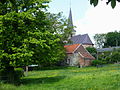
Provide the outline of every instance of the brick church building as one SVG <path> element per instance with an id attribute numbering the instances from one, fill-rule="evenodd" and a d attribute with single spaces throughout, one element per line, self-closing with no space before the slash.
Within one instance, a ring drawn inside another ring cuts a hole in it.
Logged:
<path id="1" fill-rule="evenodd" d="M 67 59 L 67 61 L 66 59 L 68 65 L 71 66 L 90 66 L 92 61 L 92 60 L 96 59 L 86 50 L 86 47 L 93 47 L 94 44 L 92 42 L 88 34 L 82 34 L 84 35 L 78 34 L 80 35 L 75 35 L 76 31 L 76 30 L 73 29 L 75 28 L 72 28 L 72 34 L 70 35 L 70 39 L 71 43 L 69 45 L 65 45 L 64 48 L 66 49 Z M 73 25 L 72 14 L 71 7 L 70 9 L 68 21 L 68 26 L 73 27 Z"/>

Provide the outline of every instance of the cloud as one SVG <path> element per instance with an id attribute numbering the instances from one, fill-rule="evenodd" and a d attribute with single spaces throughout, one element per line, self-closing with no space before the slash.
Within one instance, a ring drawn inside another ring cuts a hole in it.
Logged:
<path id="1" fill-rule="evenodd" d="M 102 2 L 99 2 L 98 6 L 95 7 L 91 6 L 90 7 L 86 12 L 84 17 L 82 19 L 78 19 L 80 20 L 74 22 L 74 24 L 77 28 L 76 27 L 77 34 L 83 34 L 88 33 L 92 39 L 93 41 L 93 38 L 94 34 L 99 33 L 105 33 L 117 30 L 118 32 L 120 29 L 120 5 L 118 2 L 117 4 L 114 10 L 113 8 L 112 10 L 111 5 L 106 5 L 106 2 L 104 1 L 100 1 Z"/>

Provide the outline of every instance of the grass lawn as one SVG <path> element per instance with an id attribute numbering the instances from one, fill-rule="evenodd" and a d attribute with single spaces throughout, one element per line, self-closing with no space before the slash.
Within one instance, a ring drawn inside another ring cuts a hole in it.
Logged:
<path id="1" fill-rule="evenodd" d="M 32 71 L 29 72 L 27 77 L 22 78 L 22 84 L 20 86 L 16 86 L 8 84 L 0 84 L 0 90 L 120 90 L 120 65 L 109 65 L 102 67 L 98 68 L 94 67 L 89 67 L 83 68 L 71 67 L 59 69 L 50 70 Z"/>

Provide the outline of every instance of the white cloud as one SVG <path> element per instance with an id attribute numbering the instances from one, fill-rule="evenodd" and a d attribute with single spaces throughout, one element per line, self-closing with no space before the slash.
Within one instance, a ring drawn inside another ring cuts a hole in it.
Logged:
<path id="1" fill-rule="evenodd" d="M 112 9 L 110 5 L 106 5 L 105 1 L 100 1 L 102 2 L 99 2 L 98 6 L 95 7 L 91 6 L 90 7 L 86 12 L 84 18 L 83 18 L 79 20 L 74 22 L 74 24 L 77 28 L 76 27 L 77 34 L 83 34 L 87 33 L 89 34 L 92 39 L 93 40 L 92 36 L 93 38 L 94 34 L 99 33 L 106 33 L 112 31 L 118 30 L 119 32 L 120 28 L 120 4 L 117 3 L 117 7 L 116 5 L 115 9 Z"/>

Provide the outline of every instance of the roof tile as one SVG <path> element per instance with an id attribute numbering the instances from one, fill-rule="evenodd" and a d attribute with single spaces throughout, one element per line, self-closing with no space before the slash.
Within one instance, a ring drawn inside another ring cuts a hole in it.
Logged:
<path id="1" fill-rule="evenodd" d="M 83 56 L 83 58 L 87 58 L 92 60 L 95 59 L 82 45 L 78 44 L 75 44 L 71 45 L 65 45 L 64 48 L 66 49 L 66 53 L 69 53 L 67 54 L 72 53 L 73 53 L 78 50 L 79 53 L 81 53 L 79 54 Z"/>
<path id="2" fill-rule="evenodd" d="M 75 44 L 71 45 L 65 45 L 64 48 L 65 48 L 67 53 L 73 53 L 75 50 L 80 44 Z"/>

